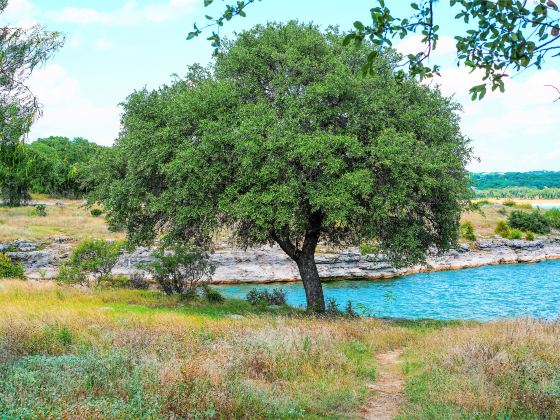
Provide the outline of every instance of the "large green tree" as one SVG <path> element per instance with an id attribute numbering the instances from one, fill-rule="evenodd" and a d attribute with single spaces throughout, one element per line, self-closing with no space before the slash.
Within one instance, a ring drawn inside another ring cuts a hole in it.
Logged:
<path id="1" fill-rule="evenodd" d="M 38 26 L 30 28 L 16 28 L 5 26 L 0 28 L 0 191 L 4 199 L 10 205 L 18 205 L 28 198 L 30 158 L 24 145 L 24 138 L 33 122 L 40 113 L 40 106 L 37 99 L 30 89 L 27 82 L 33 70 L 46 61 L 62 44 L 63 40 L 60 34 L 56 32 L 49 32 Z M 0 17 L 6 8 L 8 0 L 0 0 Z"/>
<path id="2" fill-rule="evenodd" d="M 103 200 L 112 224 L 125 228 L 133 242 L 150 242 L 158 236 L 165 241 L 192 241 L 208 244 L 219 233 L 227 232 L 239 246 L 278 244 L 297 265 L 304 285 L 309 310 L 325 311 L 322 288 L 314 257 L 319 241 L 335 245 L 348 245 L 369 241 L 398 265 L 421 263 L 430 247 L 445 249 L 455 244 L 462 205 L 469 195 L 465 167 L 470 155 L 467 139 L 460 132 L 456 105 L 436 91 L 411 80 L 397 80 L 393 74 L 395 58 L 384 54 L 377 59 L 373 76 L 365 78 L 360 75 L 361 62 L 368 56 L 370 46 L 343 47 L 342 36 L 334 32 L 322 33 L 314 26 L 293 23 L 261 25 L 240 35 L 217 55 L 212 74 L 195 69 L 187 78 L 152 92 L 145 90 L 133 93 L 125 104 L 122 132 L 109 159 L 103 159 L 100 184 L 91 200 Z"/>
<path id="3" fill-rule="evenodd" d="M 446 12 L 455 14 L 457 62 L 472 70 L 478 69 L 483 71 L 483 83 L 472 87 L 470 91 L 473 99 L 483 99 L 488 88 L 504 90 L 504 81 L 511 73 L 531 67 L 541 68 L 545 61 L 558 62 L 560 47 L 560 10 L 555 0 L 450 0 L 442 2 L 438 0 L 419 0 L 408 2 L 411 12 L 404 16 L 396 16 L 389 6 L 407 2 L 400 0 L 377 0 L 375 5 L 369 10 L 371 19 L 367 21 L 355 21 L 351 32 L 346 35 L 345 42 L 362 44 L 366 39 L 380 49 L 373 49 L 362 63 L 362 70 L 365 74 L 374 72 L 376 55 L 385 48 L 391 48 L 394 39 L 402 39 L 412 34 L 420 34 L 425 47 L 419 51 L 412 51 L 401 61 L 396 73 L 398 77 L 404 77 L 404 68 L 413 76 L 430 77 L 439 74 L 440 65 L 426 66 L 428 58 L 437 47 L 442 23 L 441 15 Z M 215 17 L 205 15 L 209 23 L 202 27 L 195 25 L 193 31 L 189 33 L 188 39 L 198 36 L 208 27 L 216 28 L 208 38 L 218 52 L 222 45 L 219 29 L 228 21 L 237 16 L 246 16 L 248 7 L 257 0 L 241 0 L 227 4 L 225 9 Z M 210 6 L 215 0 L 204 0 L 204 6 Z M 339 7 L 345 7 L 342 1 Z M 560 93 L 559 87 L 553 87 Z M 325 6 L 317 5 L 319 9 Z"/>

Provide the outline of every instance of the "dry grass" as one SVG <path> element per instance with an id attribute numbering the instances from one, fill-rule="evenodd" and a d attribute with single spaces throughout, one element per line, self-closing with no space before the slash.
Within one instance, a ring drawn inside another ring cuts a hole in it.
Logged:
<path id="1" fill-rule="evenodd" d="M 49 283 L 27 283 L 16 281 L 2 281 L 0 287 L 0 411 L 12 418 L 27 413 L 32 417 L 75 418 L 191 418 L 196 417 L 241 418 L 279 418 L 339 416 L 348 417 L 360 407 L 367 395 L 367 384 L 373 380 L 375 373 L 374 355 L 377 350 L 405 346 L 416 335 L 413 331 L 374 320 L 320 320 L 298 315 L 291 316 L 247 315 L 241 319 L 207 315 L 209 308 L 193 308 L 153 292 L 118 290 L 82 291 Z M 235 302 L 231 308 L 237 312 L 249 305 Z"/>
<path id="2" fill-rule="evenodd" d="M 0 207 L 0 241 L 9 241 L 17 239 L 47 241 L 55 237 L 68 237 L 72 239 L 79 240 L 90 238 L 121 239 L 123 235 L 109 231 L 103 217 L 93 217 L 85 207 L 83 201 L 73 200 L 62 200 L 63 206 L 51 205 L 47 206 L 48 215 L 44 217 L 34 216 L 30 214 L 34 207 L 26 207 L 12 208 Z M 53 200 L 40 200 L 44 202 Z"/>
<path id="3" fill-rule="evenodd" d="M 409 403 L 403 414 L 403 418 L 472 418 L 473 414 L 478 418 L 517 418 L 521 419 L 560 418 L 560 323 L 540 321 L 529 319 L 520 319 L 492 323 L 464 328 L 451 328 L 436 332 L 425 337 L 407 350 L 408 370 L 413 373 L 408 385 Z"/>

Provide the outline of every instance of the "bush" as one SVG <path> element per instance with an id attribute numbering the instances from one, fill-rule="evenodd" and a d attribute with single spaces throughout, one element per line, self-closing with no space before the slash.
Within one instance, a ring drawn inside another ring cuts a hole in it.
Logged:
<path id="1" fill-rule="evenodd" d="M 329 315 L 340 315 L 341 313 L 338 303 L 336 302 L 334 298 L 328 298 L 326 302 L 326 306 L 325 313 Z"/>
<path id="2" fill-rule="evenodd" d="M 529 210 L 533 209 L 533 206 L 531 204 L 527 203 L 522 203 L 524 204 L 516 204 L 514 207 L 517 209 L 525 209 Z"/>
<path id="3" fill-rule="evenodd" d="M 510 199 L 506 200 L 505 200 L 502 204 L 507 207 L 512 207 L 516 206 L 516 202 Z"/>
<path id="4" fill-rule="evenodd" d="M 35 209 L 37 216 L 44 217 L 48 216 L 47 215 L 46 206 L 45 204 L 37 204 L 35 207 Z"/>
<path id="5" fill-rule="evenodd" d="M 547 219 L 549 226 L 556 229 L 560 229 L 560 209 L 549 209 L 551 210 L 547 210 L 544 214 L 544 217 Z"/>
<path id="6" fill-rule="evenodd" d="M 365 243 L 361 243 L 359 247 L 360 253 L 363 256 L 375 253 L 375 247 L 371 244 L 367 243 L 363 242 Z"/>
<path id="7" fill-rule="evenodd" d="M 528 231 L 527 233 L 526 231 L 525 238 L 526 240 L 531 241 L 535 240 L 535 236 L 533 232 Z"/>
<path id="8" fill-rule="evenodd" d="M 518 239 L 522 239 L 522 232 L 518 229 L 513 229 L 509 231 L 508 239 L 513 239 L 517 240 Z"/>
<path id="9" fill-rule="evenodd" d="M 204 284 L 202 288 L 203 288 L 203 295 L 207 300 L 208 302 L 215 303 L 223 303 L 225 300 L 224 296 L 217 290 L 213 288 L 207 284 Z"/>
<path id="10" fill-rule="evenodd" d="M 475 241 L 476 237 L 474 233 L 474 228 L 471 222 L 467 221 L 468 222 L 462 223 L 460 228 L 461 236 L 465 239 L 469 241 Z"/>
<path id="11" fill-rule="evenodd" d="M 495 233 L 505 238 L 509 236 L 510 231 L 510 227 L 508 225 L 505 221 L 499 221 L 495 229 Z"/>
<path id="12" fill-rule="evenodd" d="M 42 204 L 36 204 L 33 209 L 28 212 L 28 216 L 33 217 L 37 216 L 41 217 L 45 217 L 47 216 L 46 205 Z"/>
<path id="13" fill-rule="evenodd" d="M 25 279 L 24 269 L 21 263 L 13 262 L 9 257 L 2 253 L 0 253 L 0 278 L 14 278 Z"/>
<path id="14" fill-rule="evenodd" d="M 129 283 L 131 288 L 141 290 L 145 290 L 149 289 L 150 283 L 149 281 L 143 273 L 139 272 L 133 272 L 130 276 L 130 278 Z"/>
<path id="15" fill-rule="evenodd" d="M 83 241 L 77 245 L 70 256 L 69 260 L 61 270 L 59 274 L 59 280 L 71 283 L 87 283 L 88 276 L 92 277 L 99 283 L 104 279 L 109 278 L 112 270 L 116 264 L 122 247 L 122 242 L 110 242 L 102 240 L 93 239 Z"/>
<path id="16" fill-rule="evenodd" d="M 246 300 L 253 305 L 286 305 L 286 293 L 283 289 L 279 288 L 274 288 L 271 293 L 265 289 L 253 289 L 248 292 L 246 296 Z"/>
<path id="17" fill-rule="evenodd" d="M 523 231 L 530 231 L 536 233 L 542 234 L 546 234 L 550 232 L 550 228 L 547 220 L 541 212 L 537 211 L 529 212 L 525 212 L 518 210 L 514 210 L 509 214 L 508 219 L 508 223 L 510 227 L 522 230 Z"/>
<path id="18" fill-rule="evenodd" d="M 161 288 L 168 295 L 178 294 L 187 299 L 195 297 L 197 289 L 211 279 L 215 269 L 214 265 L 210 262 L 208 252 L 191 245 L 175 245 L 168 250 L 161 248 L 154 252 L 153 255 L 156 261 L 146 265 L 146 269 L 150 272 Z"/>
<path id="19" fill-rule="evenodd" d="M 98 208 L 93 208 L 90 212 L 90 214 L 94 217 L 98 217 L 102 215 L 104 211 Z"/>

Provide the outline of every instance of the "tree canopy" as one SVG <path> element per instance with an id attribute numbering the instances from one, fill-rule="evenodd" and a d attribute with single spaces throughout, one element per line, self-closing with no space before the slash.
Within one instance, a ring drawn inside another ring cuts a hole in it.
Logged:
<path id="1" fill-rule="evenodd" d="M 343 47 L 343 36 L 335 31 L 323 33 L 313 26 L 291 22 L 287 24 L 269 24 L 244 32 L 219 52 L 212 68 L 205 72 L 196 67 L 186 78 L 154 91 L 143 90 L 133 93 L 124 105 L 123 128 L 110 159 L 99 160 L 103 175 L 91 201 L 103 201 L 111 224 L 125 228 L 132 242 L 148 243 L 157 238 L 171 242 L 192 241 L 209 245 L 219 232 L 228 232 L 238 245 L 247 246 L 277 243 L 297 264 L 304 283 L 309 310 L 324 311 L 324 298 L 313 255 L 320 240 L 335 246 L 370 242 L 396 265 L 424 262 L 428 247 L 448 248 L 456 242 L 462 205 L 469 195 L 468 174 L 464 167 L 470 157 L 469 143 L 459 130 L 458 106 L 434 90 L 407 79 L 397 80 L 394 76 L 395 58 L 387 53 L 377 57 L 373 77 L 363 78 L 360 73 L 361 64 L 369 53 L 371 45 Z"/>
<path id="2" fill-rule="evenodd" d="M 477 69 L 484 70 L 483 83 L 471 88 L 472 99 L 483 99 L 488 88 L 504 90 L 504 78 L 509 76 L 509 70 L 518 71 L 533 66 L 540 69 L 546 59 L 560 57 L 560 12 L 554 0 L 449 0 L 448 7 L 455 14 L 455 19 L 461 22 L 455 37 L 458 62 L 473 70 Z M 371 22 L 354 21 L 352 31 L 345 37 L 345 43 L 363 43 L 366 39 L 379 48 L 373 49 L 363 62 L 362 70 L 365 74 L 374 72 L 376 59 L 379 52 L 391 47 L 394 39 L 402 39 L 412 34 L 421 34 L 425 49 L 410 53 L 401 61 L 396 73 L 398 77 L 404 77 L 404 67 L 414 76 L 431 77 L 439 73 L 440 65 L 426 66 L 427 60 L 437 47 L 441 24 L 434 11 L 439 4 L 439 0 L 418 0 L 410 3 L 410 15 L 402 17 L 394 16 L 385 0 L 377 0 L 378 5 L 370 9 Z M 256 0 L 242 0 L 228 5 L 217 17 L 205 15 L 209 23 L 201 28 L 196 23 L 186 39 L 191 39 L 203 33 L 204 29 L 211 27 L 216 28 L 208 38 L 217 52 L 222 45 L 219 29 L 235 16 L 246 16 L 247 8 Z M 215 0 L 204 0 L 204 6 L 210 6 Z"/>

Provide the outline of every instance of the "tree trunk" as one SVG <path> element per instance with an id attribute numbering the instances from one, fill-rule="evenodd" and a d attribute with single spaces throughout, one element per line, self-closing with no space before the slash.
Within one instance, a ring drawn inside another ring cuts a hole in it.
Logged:
<path id="1" fill-rule="evenodd" d="M 320 313 L 325 312 L 325 303 L 321 281 L 318 272 L 314 257 L 315 251 L 315 247 L 308 249 L 305 246 L 301 253 L 300 252 L 296 261 L 305 290 L 306 294 L 307 307 L 308 311 Z"/>

